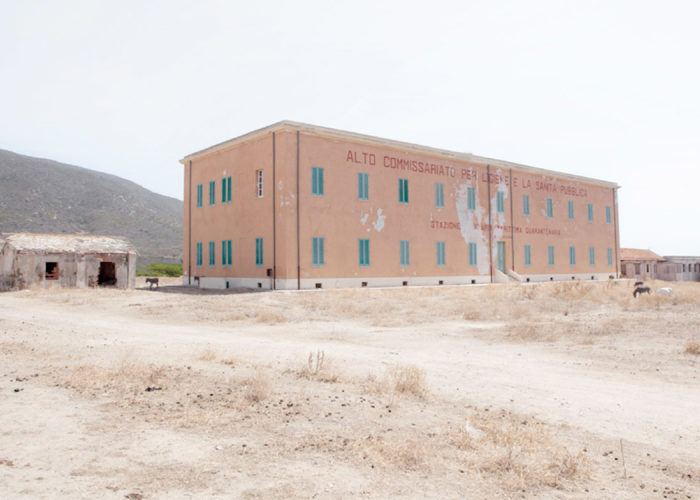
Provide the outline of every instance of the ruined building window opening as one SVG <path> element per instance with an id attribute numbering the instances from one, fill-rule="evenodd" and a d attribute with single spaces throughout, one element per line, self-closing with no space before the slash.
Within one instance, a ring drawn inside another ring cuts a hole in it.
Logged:
<path id="1" fill-rule="evenodd" d="M 111 262 L 100 262 L 98 278 L 98 286 L 113 286 L 117 284 L 116 274 L 115 263 Z"/>
<path id="2" fill-rule="evenodd" d="M 650 266 L 647 262 L 646 267 L 646 271 L 648 274 L 650 270 Z"/>
<path id="3" fill-rule="evenodd" d="M 58 262 L 45 262 L 45 280 L 58 280 L 59 271 Z"/>
<path id="4" fill-rule="evenodd" d="M 634 271 L 635 275 L 637 275 L 641 274 L 641 263 L 635 263 L 634 266 Z"/>
<path id="5" fill-rule="evenodd" d="M 257 170 L 256 173 L 256 197 L 259 198 L 263 198 L 264 188 L 264 183 L 263 170 Z"/>

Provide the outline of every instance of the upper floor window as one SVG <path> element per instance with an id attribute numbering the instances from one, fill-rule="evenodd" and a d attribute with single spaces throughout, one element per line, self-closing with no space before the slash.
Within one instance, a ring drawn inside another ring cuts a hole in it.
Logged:
<path id="1" fill-rule="evenodd" d="M 496 194 L 496 198 L 497 212 L 500 213 L 504 213 L 504 192 L 500 191 L 499 190 Z"/>
<path id="2" fill-rule="evenodd" d="M 547 198 L 546 201 L 546 214 L 548 218 L 552 218 L 553 216 L 553 202 L 552 198 Z"/>
<path id="3" fill-rule="evenodd" d="M 568 203 L 568 218 L 571 220 L 575 219 L 574 218 L 574 204 L 573 200 L 569 200 Z"/>
<path id="4" fill-rule="evenodd" d="M 256 170 L 256 179 L 255 183 L 256 191 L 256 197 L 259 198 L 263 198 L 264 190 L 264 176 L 263 171 L 261 168 L 260 170 Z"/>
<path id="5" fill-rule="evenodd" d="M 399 178 L 399 203 L 406 204 L 409 202 L 408 183 L 408 179 L 403 179 Z"/>
<path id="6" fill-rule="evenodd" d="M 196 190 L 196 204 L 197 208 L 201 208 L 203 203 L 203 188 L 202 184 L 198 184 Z"/>
<path id="7" fill-rule="evenodd" d="M 476 199 L 475 188 L 473 187 L 468 187 L 467 190 L 467 208 L 470 210 L 475 210 L 476 208 Z"/>
<path id="8" fill-rule="evenodd" d="M 610 206 L 606 206 L 605 208 L 606 218 L 606 223 L 609 224 L 611 223 L 611 208 Z"/>
<path id="9" fill-rule="evenodd" d="M 443 208 L 444 206 L 444 184 L 440 183 L 435 183 L 435 206 L 438 208 Z"/>
<path id="10" fill-rule="evenodd" d="M 358 200 L 369 200 L 368 179 L 368 173 L 358 173 Z"/>
<path id="11" fill-rule="evenodd" d="M 588 206 L 588 220 L 589 222 L 593 222 L 594 218 L 594 215 L 593 204 L 589 203 Z"/>
<path id="12" fill-rule="evenodd" d="M 231 176 L 222 179 L 222 203 L 231 202 Z"/>
<path id="13" fill-rule="evenodd" d="M 215 205 L 215 181 L 210 181 L 209 184 L 209 205 L 211 206 Z"/>
<path id="14" fill-rule="evenodd" d="M 530 210 L 529 195 L 525 194 L 523 196 L 523 215 L 528 216 L 530 215 Z"/>
<path id="15" fill-rule="evenodd" d="M 324 196 L 324 168 L 320 167 L 312 167 L 312 195 L 320 196 Z"/>

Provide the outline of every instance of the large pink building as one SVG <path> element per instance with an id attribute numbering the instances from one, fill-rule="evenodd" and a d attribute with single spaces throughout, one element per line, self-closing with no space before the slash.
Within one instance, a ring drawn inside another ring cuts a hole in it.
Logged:
<path id="1" fill-rule="evenodd" d="M 486 283 L 512 280 L 527 281 L 586 279 L 600 280 L 618 276 L 617 184 L 503 161 L 293 122 L 283 121 L 186 156 L 181 162 L 185 167 L 183 264 L 185 283 L 208 288 L 244 287 L 281 289 Z"/>

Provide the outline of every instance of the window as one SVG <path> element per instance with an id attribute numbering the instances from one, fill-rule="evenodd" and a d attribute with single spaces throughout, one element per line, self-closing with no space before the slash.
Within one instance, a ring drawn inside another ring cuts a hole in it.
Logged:
<path id="1" fill-rule="evenodd" d="M 222 203 L 231 202 L 231 176 L 222 179 Z"/>
<path id="2" fill-rule="evenodd" d="M 552 198 L 547 198 L 546 201 L 546 214 L 548 218 L 552 218 L 553 216 L 553 203 Z"/>
<path id="3" fill-rule="evenodd" d="M 368 187 L 368 173 L 358 173 L 358 200 L 369 200 Z"/>
<path id="4" fill-rule="evenodd" d="M 523 215 L 528 216 L 530 215 L 530 210 L 529 195 L 524 194 L 526 195 L 523 195 Z"/>
<path id="5" fill-rule="evenodd" d="M 530 266 L 531 264 L 531 246 L 529 245 L 525 245 L 524 248 L 524 254 L 525 266 Z"/>
<path id="6" fill-rule="evenodd" d="M 400 177 L 399 182 L 399 203 L 406 204 L 407 204 L 409 200 L 408 193 L 408 180 L 406 179 L 401 179 Z"/>
<path id="7" fill-rule="evenodd" d="M 445 264 L 445 242 L 437 242 L 436 245 L 436 252 L 437 266 L 444 266 Z"/>
<path id="8" fill-rule="evenodd" d="M 211 267 L 215 266 L 215 242 L 210 240 L 209 245 L 209 266 Z"/>
<path id="9" fill-rule="evenodd" d="M 203 204 L 203 188 L 202 184 L 198 184 L 197 187 L 197 208 L 201 208 Z"/>
<path id="10" fill-rule="evenodd" d="M 575 265 L 576 261 L 575 251 L 575 247 L 574 246 L 570 246 L 569 249 L 570 265 Z"/>
<path id="11" fill-rule="evenodd" d="M 608 266 L 612 266 L 613 264 L 613 255 L 612 248 L 607 248 L 607 262 Z"/>
<path id="12" fill-rule="evenodd" d="M 594 219 L 593 214 L 593 204 L 588 203 L 588 220 L 589 222 L 593 222 Z"/>
<path id="13" fill-rule="evenodd" d="M 574 204 L 573 200 L 569 200 L 568 203 L 568 218 L 571 220 L 575 219 L 574 218 Z"/>
<path id="14" fill-rule="evenodd" d="M 325 264 L 324 257 L 324 237 L 312 237 L 312 266 L 322 266 Z"/>
<path id="15" fill-rule="evenodd" d="M 477 266 L 477 247 L 476 243 L 469 243 L 469 265 L 472 266 Z"/>
<path id="16" fill-rule="evenodd" d="M 58 280 L 59 274 L 59 269 L 58 262 L 45 262 L 45 271 L 44 280 Z"/>
<path id="17" fill-rule="evenodd" d="M 591 266 L 594 266 L 595 264 L 595 252 L 594 247 L 590 247 L 589 250 L 589 262 Z"/>
<path id="18" fill-rule="evenodd" d="M 324 169 L 321 167 L 312 167 L 312 195 L 320 196 L 324 196 Z"/>
<path id="19" fill-rule="evenodd" d="M 435 206 L 438 208 L 443 208 L 444 206 L 444 184 L 440 183 L 436 183 L 435 186 Z"/>
<path id="20" fill-rule="evenodd" d="M 405 240 L 400 240 L 400 266 L 410 266 L 410 245 L 409 241 Z"/>
<path id="21" fill-rule="evenodd" d="M 202 243 L 197 241 L 196 246 L 196 265 L 198 266 L 202 266 Z"/>
<path id="22" fill-rule="evenodd" d="M 210 181 L 209 184 L 209 205 L 211 206 L 215 205 L 215 181 Z"/>
<path id="23" fill-rule="evenodd" d="M 611 223 L 611 208 L 610 206 L 606 206 L 605 208 L 606 218 L 606 223 L 609 224 Z"/>
<path id="24" fill-rule="evenodd" d="M 467 197 L 468 207 L 466 207 L 470 210 L 475 210 L 476 208 L 476 201 L 475 188 L 473 187 L 468 187 L 467 190 Z"/>
<path id="25" fill-rule="evenodd" d="M 255 257 L 255 262 L 256 266 L 262 266 L 264 262 L 263 255 L 263 238 L 256 238 Z"/>
<path id="26" fill-rule="evenodd" d="M 369 266 L 370 264 L 369 243 L 369 239 L 359 239 L 359 266 Z"/>
<path id="27" fill-rule="evenodd" d="M 497 211 L 499 213 L 504 213 L 504 194 L 501 190 L 496 193 Z"/>
<path id="28" fill-rule="evenodd" d="M 555 261 L 554 246 L 548 246 L 548 265 L 553 266 L 555 263 Z"/>
<path id="29" fill-rule="evenodd" d="M 256 170 L 256 185 L 255 183 L 256 191 L 256 197 L 259 198 L 263 198 L 264 190 L 264 178 L 263 171 L 261 168 L 260 170 Z"/>
<path id="30" fill-rule="evenodd" d="M 221 250 L 222 258 L 222 266 L 232 266 L 232 240 L 222 240 L 222 252 Z"/>

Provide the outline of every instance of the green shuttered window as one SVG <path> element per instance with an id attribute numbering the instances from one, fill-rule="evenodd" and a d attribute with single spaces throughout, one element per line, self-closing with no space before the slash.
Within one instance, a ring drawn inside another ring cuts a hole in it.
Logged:
<path id="1" fill-rule="evenodd" d="M 197 185 L 196 194 L 196 204 L 197 208 L 201 208 L 202 206 L 203 191 L 203 187 L 201 183 Z"/>
<path id="2" fill-rule="evenodd" d="M 198 266 L 202 266 L 202 242 L 197 242 L 196 245 L 196 265 Z"/>
<path id="3" fill-rule="evenodd" d="M 406 205 L 409 201 L 408 186 L 408 179 L 399 179 L 399 202 Z"/>
<path id="4" fill-rule="evenodd" d="M 324 237 L 312 237 L 312 266 L 322 266 L 325 264 L 324 255 Z"/>
<path id="5" fill-rule="evenodd" d="M 443 208 L 444 206 L 444 184 L 440 183 L 435 183 L 435 206 L 438 208 Z"/>
<path id="6" fill-rule="evenodd" d="M 593 204 L 588 203 L 588 220 L 589 222 L 593 222 L 594 218 L 594 213 Z"/>
<path id="7" fill-rule="evenodd" d="M 368 173 L 358 173 L 358 200 L 369 200 L 368 179 Z"/>
<path id="8" fill-rule="evenodd" d="M 312 167 L 312 195 L 319 196 L 324 196 L 324 168 L 320 167 Z"/>
<path id="9" fill-rule="evenodd" d="M 477 247 L 476 243 L 469 243 L 469 265 L 472 266 L 477 266 Z"/>
<path id="10" fill-rule="evenodd" d="M 405 240 L 400 240 L 400 266 L 410 266 L 410 245 L 409 241 Z"/>
<path id="11" fill-rule="evenodd" d="M 529 195 L 524 194 L 526 195 L 523 195 L 523 215 L 528 216 L 530 215 L 530 204 Z"/>
<path id="12" fill-rule="evenodd" d="M 221 255 L 222 253 L 222 266 L 232 266 L 232 240 L 222 240 Z"/>
<path id="13" fill-rule="evenodd" d="M 606 223 L 609 224 L 611 223 L 611 208 L 610 206 L 606 206 L 605 208 L 606 218 Z"/>
<path id="14" fill-rule="evenodd" d="M 553 266 L 555 263 L 555 259 L 554 246 L 548 246 L 548 265 Z"/>
<path id="15" fill-rule="evenodd" d="M 209 184 L 209 205 L 211 206 L 215 205 L 215 197 L 216 199 L 215 192 L 215 181 L 210 181 Z"/>
<path id="16" fill-rule="evenodd" d="M 552 218 L 553 216 L 553 202 L 552 198 L 547 198 L 546 201 L 546 214 L 548 218 Z"/>
<path id="17" fill-rule="evenodd" d="M 436 242 L 436 254 L 437 266 L 444 266 L 445 264 L 445 242 Z"/>
<path id="18" fill-rule="evenodd" d="M 568 203 L 568 218 L 571 220 L 575 219 L 574 218 L 574 204 L 573 200 L 569 200 Z"/>
<path id="19" fill-rule="evenodd" d="M 255 255 L 255 260 L 256 266 L 262 266 L 264 262 L 263 255 L 263 238 L 256 238 Z"/>
<path id="20" fill-rule="evenodd" d="M 575 265 L 576 263 L 576 259 L 575 248 L 574 246 L 570 246 L 569 249 L 570 265 Z"/>
<path id="21" fill-rule="evenodd" d="M 212 267 L 216 265 L 215 260 L 215 242 L 210 240 L 209 245 L 209 266 Z"/>
<path id="22" fill-rule="evenodd" d="M 524 256 L 525 266 L 530 266 L 531 264 L 531 246 L 529 245 L 525 245 L 524 248 Z"/>
<path id="23" fill-rule="evenodd" d="M 359 239 L 359 266 L 370 266 L 370 256 L 369 239 Z"/>
<path id="24" fill-rule="evenodd" d="M 231 179 L 230 175 L 229 177 L 222 178 L 222 203 L 226 203 L 231 201 L 231 190 L 232 192 L 231 183 Z"/>
<path id="25" fill-rule="evenodd" d="M 467 208 L 470 210 L 475 210 L 476 208 L 476 197 L 475 188 L 473 187 L 468 187 L 467 190 Z"/>
<path id="26" fill-rule="evenodd" d="M 595 264 L 595 252 L 594 247 L 590 247 L 589 250 L 589 262 L 591 266 L 594 266 Z"/>
<path id="27" fill-rule="evenodd" d="M 612 266 L 613 264 L 613 253 L 612 248 L 607 248 L 607 262 L 608 266 Z"/>
<path id="28" fill-rule="evenodd" d="M 504 201 L 505 195 L 504 197 L 504 192 L 500 191 L 496 193 L 496 198 L 497 212 L 500 213 L 504 213 Z"/>

